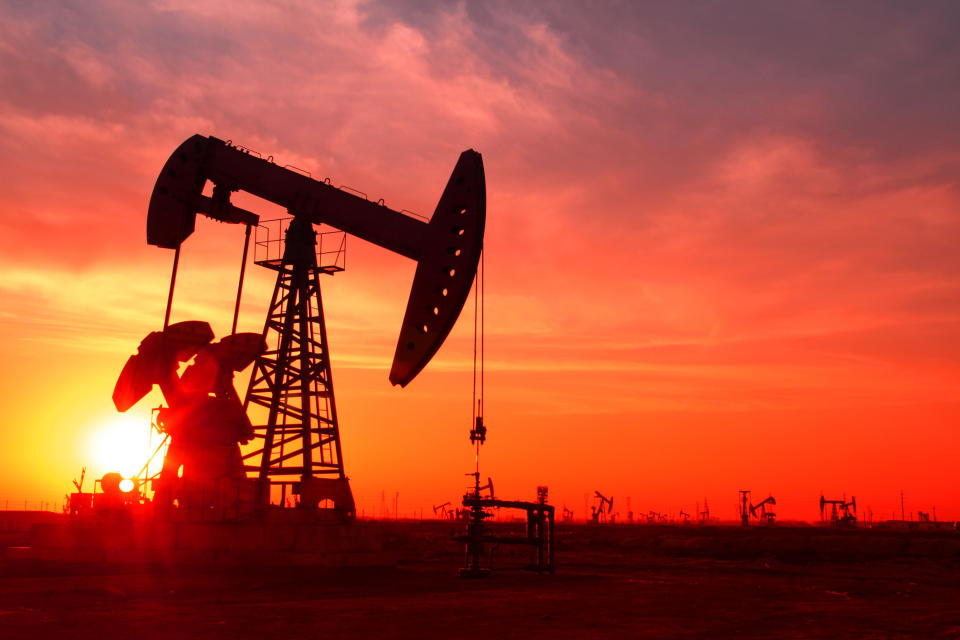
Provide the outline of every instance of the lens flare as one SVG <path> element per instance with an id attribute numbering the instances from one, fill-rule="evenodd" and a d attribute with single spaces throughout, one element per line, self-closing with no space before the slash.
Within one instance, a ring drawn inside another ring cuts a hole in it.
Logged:
<path id="1" fill-rule="evenodd" d="M 91 471 L 99 475 L 106 472 L 117 471 L 127 478 L 136 475 L 147 461 L 151 453 L 150 446 L 150 423 L 148 418 L 135 414 L 119 414 L 107 418 L 93 433 L 90 441 Z"/>

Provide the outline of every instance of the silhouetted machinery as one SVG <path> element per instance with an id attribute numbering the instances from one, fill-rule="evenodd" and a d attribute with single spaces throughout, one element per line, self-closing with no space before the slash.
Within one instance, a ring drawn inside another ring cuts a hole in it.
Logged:
<path id="1" fill-rule="evenodd" d="M 486 576 L 493 567 L 495 551 L 502 545 L 517 545 L 529 547 L 530 557 L 526 568 L 542 574 L 554 572 L 554 540 L 555 508 L 547 503 L 548 486 L 536 487 L 536 502 L 502 500 L 495 497 L 492 479 L 488 478 L 487 485 L 480 485 L 480 451 L 487 438 L 487 428 L 484 422 L 484 271 L 481 260 L 476 280 L 475 297 L 473 396 L 472 400 L 473 410 L 469 439 L 475 450 L 475 470 L 467 475 L 474 477 L 474 483 L 463 496 L 462 503 L 466 516 L 466 531 L 453 539 L 465 543 L 465 565 L 460 571 L 461 577 L 472 578 Z M 523 510 L 526 514 L 525 530 L 522 535 L 510 535 L 509 531 L 497 530 L 486 521 L 494 515 L 490 509 L 505 509 Z M 490 492 L 486 497 L 482 492 L 486 490 Z M 486 556 L 488 563 L 486 567 L 483 562 Z"/>
<path id="2" fill-rule="evenodd" d="M 159 477 L 154 482 L 154 501 L 156 505 L 175 506 L 187 512 L 206 513 L 210 508 L 224 516 L 224 509 L 236 511 L 245 503 L 253 504 L 253 487 L 247 483 L 239 445 L 252 439 L 253 429 L 233 386 L 233 373 L 245 369 L 266 348 L 262 336 L 240 332 L 213 344 L 213 332 L 206 322 L 189 321 L 169 325 L 163 332 L 152 332 L 141 343 L 137 354 L 130 357 L 120 376 L 113 397 L 117 410 L 126 411 L 157 384 L 168 405 L 157 413 L 156 422 L 161 431 L 169 436 L 170 441 Z M 177 372 L 181 363 L 193 360 L 180 376 Z"/>
<path id="3" fill-rule="evenodd" d="M 71 515 L 78 515 L 83 512 L 92 508 L 92 503 L 93 493 L 83 493 L 83 484 L 85 479 L 86 467 L 83 467 L 79 478 L 72 481 L 76 491 L 70 493 L 67 498 L 67 512 Z"/>
<path id="4" fill-rule="evenodd" d="M 690 520 L 690 514 L 685 512 L 681 509 L 679 513 L 679 517 L 682 523 L 687 524 L 689 524 Z"/>
<path id="5" fill-rule="evenodd" d="M 562 513 L 562 522 L 567 523 L 572 523 L 574 516 L 574 511 L 564 507 L 563 506 Z"/>
<path id="6" fill-rule="evenodd" d="M 711 519 L 710 508 L 707 500 L 705 497 L 704 502 L 704 506 L 701 511 L 698 506 L 697 514 L 700 524 L 708 524 Z"/>
<path id="7" fill-rule="evenodd" d="M 482 320 L 479 334 L 475 333 L 475 345 L 480 341 L 480 393 L 478 398 L 476 384 L 478 379 L 475 360 L 474 382 L 475 412 L 469 434 L 471 443 L 475 446 L 475 471 L 466 475 L 473 476 L 474 483 L 463 496 L 462 503 L 466 516 L 466 531 L 453 539 L 465 543 L 465 565 L 460 571 L 460 577 L 475 578 L 487 576 L 493 567 L 495 551 L 502 545 L 519 545 L 529 547 L 530 557 L 526 568 L 541 574 L 554 572 L 554 545 L 555 508 L 547 503 L 548 489 L 545 485 L 536 488 L 537 502 L 501 500 L 495 497 L 492 479 L 488 477 L 486 485 L 481 485 L 479 468 L 480 446 L 486 442 L 487 430 L 483 420 L 483 359 Z M 494 531 L 486 521 L 494 516 L 491 509 L 519 509 L 526 513 L 525 531 L 520 535 Z M 478 285 L 477 307 L 482 309 L 482 283 Z M 482 274 L 477 278 L 482 282 Z"/>
<path id="8" fill-rule="evenodd" d="M 82 467 L 79 480 L 74 479 L 73 484 L 76 490 L 65 496 L 64 513 L 74 516 L 87 515 L 92 513 L 112 515 L 116 512 L 122 512 L 133 506 L 141 504 L 143 500 L 142 489 L 139 481 L 135 478 L 124 478 L 119 472 L 108 472 L 94 482 L 94 489 L 90 492 L 83 492 L 83 486 L 86 475 L 86 468 Z"/>
<path id="9" fill-rule="evenodd" d="M 194 510 L 207 520 L 213 514 L 225 517 L 291 504 L 315 513 L 326 511 L 348 520 L 356 511 L 344 469 L 319 278 L 344 270 L 341 264 L 324 265 L 318 258 L 316 224 L 325 224 L 418 262 L 389 377 L 392 384 L 406 386 L 430 361 L 454 325 L 469 294 L 482 249 L 485 218 L 485 182 L 481 155 L 471 150 L 462 152 L 429 223 L 318 180 L 218 138 L 195 135 L 179 146 L 163 167 L 151 197 L 147 220 L 147 243 L 176 251 L 163 329 L 147 335 L 122 371 L 113 396 L 117 409 L 125 412 L 157 385 L 167 403 L 155 420 L 169 443 L 154 489 L 158 512 L 192 520 Z M 202 321 L 168 322 L 182 243 L 194 232 L 196 213 L 221 222 L 247 226 L 231 335 L 215 341 L 210 325 Z M 242 191 L 285 207 L 291 216 L 282 253 L 256 262 L 278 273 L 263 333 L 235 333 L 251 228 L 259 224 L 259 216 L 231 204 L 231 193 Z M 233 375 L 252 364 L 254 368 L 242 403 L 233 386 Z M 250 442 L 252 450 L 242 455 L 240 445 Z M 212 183 L 211 196 L 204 195 L 208 183 Z"/>
<path id="10" fill-rule="evenodd" d="M 751 490 L 739 490 L 739 512 L 742 526 L 749 526 L 749 522 L 750 514 L 749 515 L 750 498 Z"/>
<path id="11" fill-rule="evenodd" d="M 766 507 L 769 505 L 776 505 L 776 501 L 772 495 L 765 499 L 756 505 L 752 504 L 750 506 L 750 516 L 764 522 L 768 525 L 772 525 L 775 524 L 776 513 Z"/>
<path id="12" fill-rule="evenodd" d="M 820 503 L 821 521 L 827 522 L 827 517 L 825 509 L 829 504 L 830 509 L 829 518 L 829 523 L 834 526 L 843 527 L 855 527 L 857 522 L 856 505 L 856 498 L 852 497 L 848 503 L 845 498 L 840 500 L 829 500 L 820 495 Z"/>
<path id="13" fill-rule="evenodd" d="M 455 520 L 455 513 L 451 507 L 451 503 L 448 501 L 439 505 L 435 505 L 432 507 L 434 515 L 440 519 L 445 520 Z"/>
<path id="14" fill-rule="evenodd" d="M 607 497 L 595 490 L 594 499 L 594 503 L 591 507 L 591 522 L 595 524 L 607 523 L 613 515 L 613 497 Z"/>
<path id="15" fill-rule="evenodd" d="M 479 472 L 469 474 L 474 477 L 474 484 L 463 497 L 463 504 L 468 513 L 467 530 L 455 539 L 465 543 L 466 557 L 465 567 L 459 572 L 462 577 L 473 578 L 486 576 L 493 567 L 495 550 L 501 545 L 522 545 L 530 548 L 530 559 L 526 568 L 541 574 L 554 572 L 554 540 L 555 511 L 552 505 L 547 504 L 547 487 L 537 487 L 537 502 L 501 500 L 494 497 L 492 483 L 489 478 L 486 487 L 479 484 Z M 522 535 L 497 534 L 484 522 L 493 516 L 489 508 L 522 510 L 526 513 L 525 530 Z M 487 488 L 491 492 L 486 497 L 481 493 Z M 487 555 L 487 566 L 482 562 Z"/>

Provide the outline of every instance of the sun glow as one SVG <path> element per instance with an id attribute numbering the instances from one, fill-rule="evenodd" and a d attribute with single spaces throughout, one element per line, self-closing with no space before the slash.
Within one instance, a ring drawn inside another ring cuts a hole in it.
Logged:
<path id="1" fill-rule="evenodd" d="M 147 461 L 158 443 L 155 436 L 151 448 L 150 425 L 149 419 L 141 415 L 130 413 L 111 416 L 105 420 L 94 431 L 91 438 L 89 451 L 91 463 L 88 472 L 99 477 L 105 473 L 115 471 L 128 478 L 138 473 Z"/>

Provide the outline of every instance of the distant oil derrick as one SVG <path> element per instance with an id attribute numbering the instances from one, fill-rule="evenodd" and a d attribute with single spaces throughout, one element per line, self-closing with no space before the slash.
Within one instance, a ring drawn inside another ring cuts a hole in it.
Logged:
<path id="1" fill-rule="evenodd" d="M 697 512 L 697 517 L 700 524 L 703 525 L 707 524 L 711 522 L 711 515 L 709 505 L 707 500 L 705 497 L 703 505 L 703 510 L 698 507 Z"/>
<path id="2" fill-rule="evenodd" d="M 739 501 L 738 506 L 741 525 L 745 527 L 749 526 L 750 514 L 749 505 L 750 507 L 750 498 L 751 490 L 739 490 Z"/>

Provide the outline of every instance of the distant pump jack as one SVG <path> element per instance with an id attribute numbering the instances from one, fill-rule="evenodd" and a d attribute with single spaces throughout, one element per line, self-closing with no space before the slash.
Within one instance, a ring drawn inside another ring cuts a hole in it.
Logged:
<path id="1" fill-rule="evenodd" d="M 848 503 L 845 498 L 840 500 L 832 499 L 825 499 L 821 493 L 820 502 L 821 522 L 829 523 L 830 525 L 840 527 L 855 527 L 857 523 L 856 504 L 856 499 L 854 495 Z M 828 516 L 825 508 L 830 507 Z"/>
<path id="2" fill-rule="evenodd" d="M 614 523 L 614 515 L 613 511 L 614 497 L 607 497 L 598 491 L 594 492 L 594 505 L 591 506 L 591 522 L 595 524 Z"/>
<path id="3" fill-rule="evenodd" d="M 768 525 L 774 525 L 775 523 L 776 514 L 766 506 L 769 505 L 776 505 L 776 501 L 772 495 L 770 495 L 758 504 L 751 504 L 750 509 L 750 516 L 759 520 Z"/>

